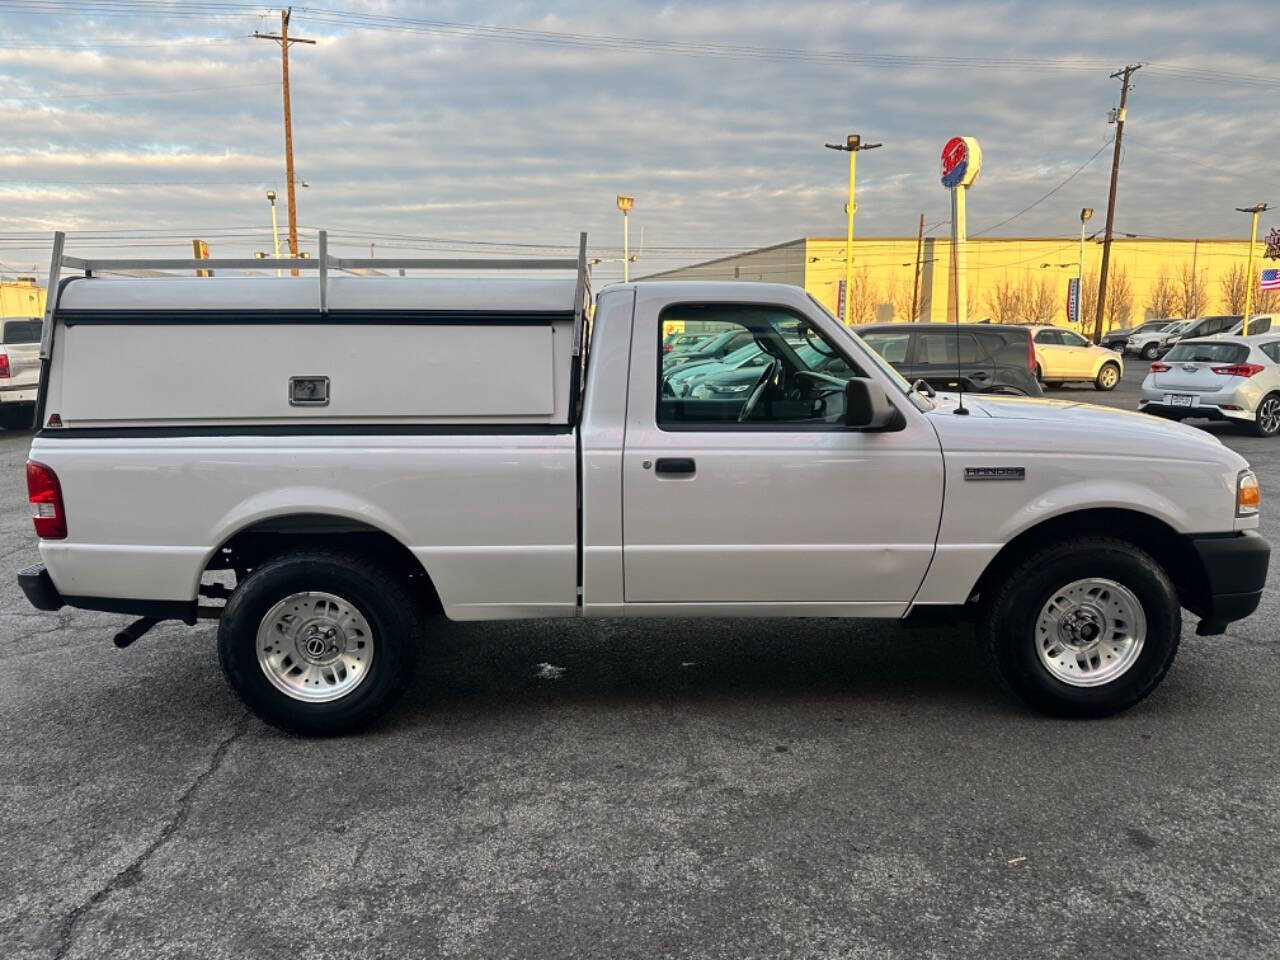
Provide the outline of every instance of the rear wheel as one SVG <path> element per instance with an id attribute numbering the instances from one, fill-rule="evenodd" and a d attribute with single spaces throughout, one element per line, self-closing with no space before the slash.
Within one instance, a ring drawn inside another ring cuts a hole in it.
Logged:
<path id="1" fill-rule="evenodd" d="M 1254 430 L 1257 435 L 1263 437 L 1271 437 L 1280 432 L 1280 394 L 1268 394 L 1259 405 L 1254 422 Z"/>
<path id="2" fill-rule="evenodd" d="M 1116 387 L 1120 379 L 1120 368 L 1114 363 L 1107 362 L 1103 364 L 1096 377 L 1094 384 L 1096 389 L 1102 391 L 1111 391 Z"/>
<path id="3" fill-rule="evenodd" d="M 1079 538 L 1054 544 L 1031 554 L 1005 572 L 984 603 L 979 632 L 986 656 L 1001 681 L 1033 708 L 1056 716 L 1100 717 L 1126 710 L 1153 692 L 1174 661 L 1181 633 L 1181 612 L 1177 594 L 1166 572 L 1148 553 L 1125 541 L 1108 538 Z"/>
<path id="4" fill-rule="evenodd" d="M 1158 345 L 1155 343 L 1149 343 L 1141 349 L 1141 356 L 1147 360 L 1153 360 L 1157 358 L 1159 351 Z"/>
<path id="5" fill-rule="evenodd" d="M 226 678 L 239 697 L 259 717 L 282 730 L 307 735 L 334 735 L 358 729 L 380 716 L 406 688 L 421 639 L 421 618 L 401 578 L 369 559 L 339 552 L 308 550 L 276 557 L 255 568 L 235 590 L 219 622 L 219 654 Z"/>

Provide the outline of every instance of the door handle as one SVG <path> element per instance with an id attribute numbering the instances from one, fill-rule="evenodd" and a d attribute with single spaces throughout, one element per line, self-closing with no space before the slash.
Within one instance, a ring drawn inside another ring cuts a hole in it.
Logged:
<path id="1" fill-rule="evenodd" d="M 697 469 L 693 458 L 658 458 L 655 463 L 655 470 L 656 474 L 675 475 L 693 475 Z"/>

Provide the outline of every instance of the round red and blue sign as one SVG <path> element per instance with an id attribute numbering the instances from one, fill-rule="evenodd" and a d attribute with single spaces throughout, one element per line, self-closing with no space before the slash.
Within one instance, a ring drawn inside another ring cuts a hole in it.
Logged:
<path id="1" fill-rule="evenodd" d="M 982 164 L 982 150 L 977 140 L 970 137 L 953 137 L 944 146 L 941 156 L 941 181 L 945 188 L 970 187 L 976 180 Z"/>
<path id="2" fill-rule="evenodd" d="M 941 180 L 944 187 L 953 188 L 961 185 L 968 171 L 969 161 L 969 152 L 965 137 L 953 137 L 945 145 L 941 154 Z"/>

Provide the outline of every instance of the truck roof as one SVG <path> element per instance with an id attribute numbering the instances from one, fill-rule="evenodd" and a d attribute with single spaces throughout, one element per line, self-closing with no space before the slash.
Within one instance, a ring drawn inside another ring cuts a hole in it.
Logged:
<path id="1" fill-rule="evenodd" d="M 351 311 L 460 311 L 470 313 L 573 313 L 577 280 L 571 273 L 563 277 L 495 277 L 347 276 L 330 274 L 327 281 L 327 309 Z M 181 311 L 185 312 L 284 311 L 310 311 L 319 309 L 318 283 L 314 275 L 297 277 L 153 277 L 143 278 L 100 276 L 73 279 L 66 284 L 58 301 L 58 311 Z"/>

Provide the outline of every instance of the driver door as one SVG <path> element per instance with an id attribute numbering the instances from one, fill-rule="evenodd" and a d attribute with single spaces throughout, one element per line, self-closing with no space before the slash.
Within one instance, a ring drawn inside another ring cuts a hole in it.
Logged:
<path id="1" fill-rule="evenodd" d="M 659 345 L 661 300 L 638 297 L 633 332 L 623 464 L 623 543 L 624 597 L 629 608 L 675 607 L 694 612 L 810 613 L 900 616 L 919 587 L 933 554 L 942 501 L 942 458 L 936 434 L 902 389 L 885 381 L 892 402 L 905 414 L 900 429 L 874 433 L 856 432 L 843 424 L 843 382 L 871 371 L 859 348 L 830 318 L 810 318 L 798 310 L 741 303 L 698 304 L 707 318 L 743 326 L 772 358 L 756 378 L 732 396 L 672 397 L 663 388 Z"/>

